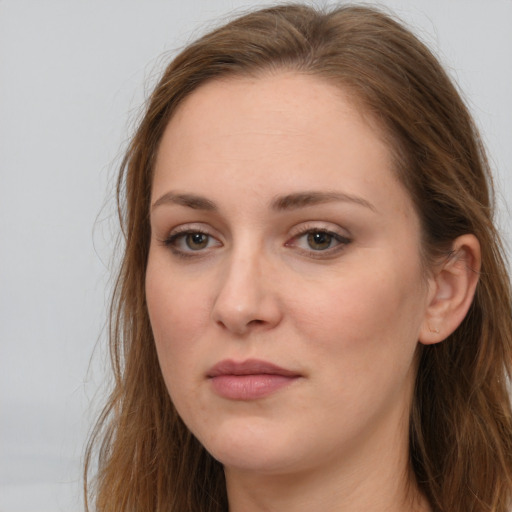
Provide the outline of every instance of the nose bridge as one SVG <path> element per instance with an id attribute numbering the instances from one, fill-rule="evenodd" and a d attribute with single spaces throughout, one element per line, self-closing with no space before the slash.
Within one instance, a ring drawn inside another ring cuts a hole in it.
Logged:
<path id="1" fill-rule="evenodd" d="M 225 266 L 219 277 L 218 290 L 213 307 L 213 318 L 215 322 L 234 333 L 243 334 L 257 326 L 273 326 L 280 320 L 279 304 L 271 286 L 272 278 L 272 265 L 261 245 L 247 240 L 233 247 L 230 256 L 225 262 Z"/>

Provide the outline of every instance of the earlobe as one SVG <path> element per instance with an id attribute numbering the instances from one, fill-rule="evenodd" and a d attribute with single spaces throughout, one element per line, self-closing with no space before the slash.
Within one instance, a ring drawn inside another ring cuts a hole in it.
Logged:
<path id="1" fill-rule="evenodd" d="M 481 254 L 480 245 L 476 237 L 470 233 L 459 237 L 453 242 L 452 249 L 449 257 L 444 260 L 433 270 L 433 274 L 430 280 L 430 291 L 424 321 L 420 331 L 419 341 L 424 344 L 434 344 L 442 341 L 455 331 L 465 317 L 472 303 L 478 281 L 481 263 Z"/>

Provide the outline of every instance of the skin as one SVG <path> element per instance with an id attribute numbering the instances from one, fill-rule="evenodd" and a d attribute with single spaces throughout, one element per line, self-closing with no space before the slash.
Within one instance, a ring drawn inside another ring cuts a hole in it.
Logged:
<path id="1" fill-rule="evenodd" d="M 165 131 L 158 154 L 152 190 L 151 241 L 146 280 L 147 303 L 164 380 L 180 416 L 209 452 L 224 464 L 231 511 L 317 511 L 429 510 L 411 475 L 408 460 L 408 419 L 414 383 L 418 342 L 435 343 L 446 337 L 439 312 L 446 313 L 446 296 L 454 297 L 455 272 L 425 276 L 420 260 L 420 224 L 407 192 L 393 173 L 390 152 L 379 131 L 339 89 L 316 78 L 285 73 L 209 82 L 190 95 L 180 106 Z M 221 360 L 243 361 L 252 358 L 263 359 L 300 375 L 288 385 L 258 400 L 233 400 L 217 395 L 207 374 Z M 313 191 L 331 194 L 310 204 L 276 205 L 276 198 Z M 471 254 L 471 240 L 461 241 L 461 255 Z M 327 244 L 310 244 L 327 230 Z M 453 316 L 449 329 L 460 320 Z"/>

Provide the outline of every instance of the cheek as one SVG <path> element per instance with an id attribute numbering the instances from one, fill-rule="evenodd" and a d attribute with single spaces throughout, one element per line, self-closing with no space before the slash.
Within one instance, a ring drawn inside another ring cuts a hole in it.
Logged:
<path id="1" fill-rule="evenodd" d="M 204 284 L 199 280 L 192 285 L 189 280 L 185 287 L 175 275 L 167 277 L 169 273 L 150 261 L 147 271 L 146 280 L 146 298 L 151 325 L 161 368 L 166 383 L 170 391 L 174 380 L 182 380 L 180 376 L 190 374 L 197 357 L 195 353 L 197 340 L 206 327 L 210 316 L 206 304 L 204 292 Z"/>
<path id="2" fill-rule="evenodd" d="M 298 298 L 296 292 L 290 302 L 298 311 L 293 316 L 316 332 L 329 332 L 333 336 L 350 333 L 350 339 L 361 337 L 370 332 L 379 332 L 384 336 L 390 330 L 399 330 L 405 327 L 412 327 L 416 322 L 418 314 L 414 314 L 414 310 L 421 311 L 419 296 L 415 288 L 406 283 L 411 282 L 411 276 L 401 276 L 399 280 L 392 274 L 385 275 L 376 269 L 336 279 L 332 279 L 318 291 L 308 291 Z"/>
<path id="3" fill-rule="evenodd" d="M 389 258 L 387 265 L 383 259 L 369 258 L 373 262 L 380 261 L 380 265 L 364 265 L 324 282 L 322 288 L 312 287 L 299 298 L 296 292 L 292 306 L 296 309 L 289 315 L 296 320 L 295 329 L 305 344 L 310 344 L 317 363 L 325 366 L 327 372 L 332 369 L 331 380 L 342 378 L 355 383 L 362 379 L 388 381 L 408 373 L 415 353 L 420 328 L 423 317 L 425 303 L 421 285 L 421 275 L 418 268 L 406 262 L 393 263 L 393 258 Z M 332 365 L 325 364 L 326 361 L 334 361 Z"/>
<path id="4" fill-rule="evenodd" d="M 201 299 L 197 294 L 189 293 L 169 293 L 167 289 L 163 290 L 160 283 L 154 287 L 152 285 L 150 290 L 148 285 L 147 299 L 149 314 L 154 335 L 157 340 L 173 339 L 173 344 L 181 343 L 190 345 L 203 329 L 209 316 L 207 309 Z"/>
<path id="5" fill-rule="evenodd" d="M 321 394 L 325 411 L 338 411 L 344 416 L 340 420 L 348 429 L 350 424 L 357 429 L 359 419 L 381 414 L 388 410 L 398 397 L 402 397 L 406 406 L 414 379 L 415 371 L 414 363 L 419 329 L 423 308 L 422 296 L 412 282 L 418 283 L 415 271 L 407 274 L 386 272 L 380 267 L 349 276 L 332 284 L 320 294 L 315 294 L 309 298 L 307 306 L 293 316 L 300 320 L 295 329 L 302 334 L 301 338 L 309 347 L 308 353 L 312 362 L 312 367 L 323 369 L 316 377 L 317 388 L 328 391 Z"/>

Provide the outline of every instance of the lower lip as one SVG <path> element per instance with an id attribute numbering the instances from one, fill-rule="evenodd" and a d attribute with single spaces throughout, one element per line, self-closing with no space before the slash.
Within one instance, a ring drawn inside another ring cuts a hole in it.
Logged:
<path id="1" fill-rule="evenodd" d="M 293 376 L 287 376 L 272 374 L 252 374 L 250 375 L 222 375 L 210 378 L 214 391 L 221 397 L 233 400 L 254 400 L 268 396 L 294 382 L 299 377 Z"/>

